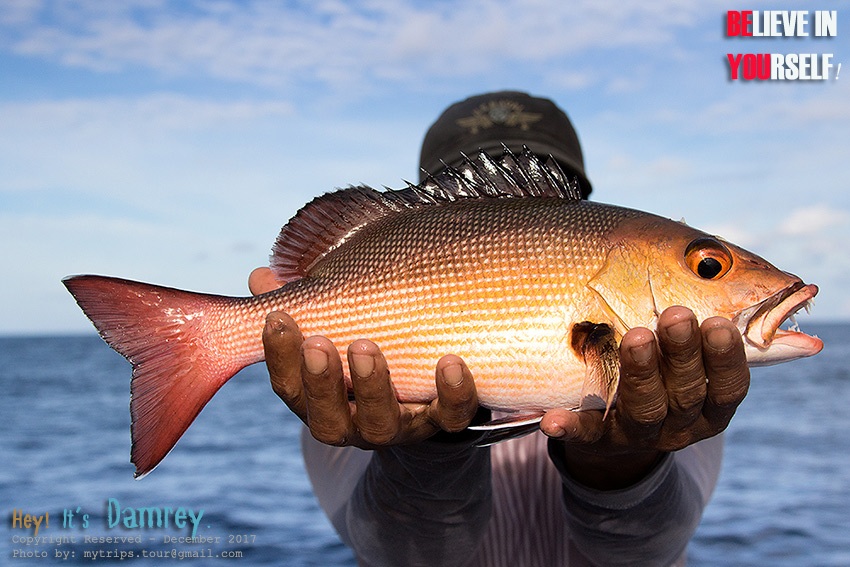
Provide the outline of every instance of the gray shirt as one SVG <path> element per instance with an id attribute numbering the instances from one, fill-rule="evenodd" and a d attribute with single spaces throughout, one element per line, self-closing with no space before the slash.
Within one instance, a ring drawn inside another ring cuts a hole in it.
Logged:
<path id="1" fill-rule="evenodd" d="M 483 449 L 463 444 L 427 442 L 412 446 L 371 451 L 327 446 L 314 440 L 306 429 L 302 434 L 303 457 L 317 498 L 343 541 L 354 550 L 361 565 L 515 566 L 520 565 L 684 565 L 686 548 L 713 490 L 719 474 L 723 447 L 722 434 L 666 456 L 646 478 L 625 490 L 597 491 L 579 484 L 566 473 L 556 454 L 547 452 L 547 438 L 540 432 Z"/>

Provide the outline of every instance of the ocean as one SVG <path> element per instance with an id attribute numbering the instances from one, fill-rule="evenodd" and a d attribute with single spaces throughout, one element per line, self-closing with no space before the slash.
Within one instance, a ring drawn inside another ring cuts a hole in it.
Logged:
<path id="1" fill-rule="evenodd" d="M 233 561 L 243 565 L 355 566 L 353 555 L 339 540 L 312 495 L 299 453 L 299 422 L 272 393 L 262 364 L 244 370 L 218 393 L 160 467 L 144 479 L 135 481 L 129 458 L 129 365 L 95 336 L 0 338 L 0 499 L 3 514 L 0 565 L 106 562 L 145 566 L 183 560 L 202 565 Z M 754 371 L 750 392 L 727 430 L 726 452 L 720 482 L 689 549 L 690 566 L 850 566 L 850 410 L 850 324 L 803 324 L 806 331 L 822 337 L 826 347 L 817 357 Z M 157 514 L 162 526 L 133 527 Z M 204 543 L 185 543 L 193 534 Z"/>

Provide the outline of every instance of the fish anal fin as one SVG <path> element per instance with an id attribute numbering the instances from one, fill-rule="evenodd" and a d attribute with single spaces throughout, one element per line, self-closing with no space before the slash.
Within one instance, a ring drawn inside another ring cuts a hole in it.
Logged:
<path id="1" fill-rule="evenodd" d="M 481 424 L 470 426 L 466 429 L 481 433 L 481 437 L 475 442 L 476 446 L 483 447 L 492 445 L 500 442 L 530 434 L 539 429 L 539 424 L 545 412 L 515 414 L 489 421 Z"/>
<path id="2" fill-rule="evenodd" d="M 576 354 L 585 361 L 586 373 L 581 392 L 581 404 L 579 409 L 605 409 L 605 418 L 615 399 L 619 381 L 619 352 L 614 329 L 606 323 L 595 323 L 586 321 L 573 325 L 571 335 L 571 345 Z"/>

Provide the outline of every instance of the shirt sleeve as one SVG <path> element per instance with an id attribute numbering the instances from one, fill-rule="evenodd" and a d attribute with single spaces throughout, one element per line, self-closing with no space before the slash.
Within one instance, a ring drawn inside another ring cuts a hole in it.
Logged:
<path id="1" fill-rule="evenodd" d="M 411 446 L 395 447 L 372 451 L 324 446 L 307 434 L 301 437 L 305 461 L 317 498 L 344 542 L 354 550 L 361 565 L 432 565 L 461 566 L 468 562 L 486 530 L 492 507 L 490 449 L 473 447 L 471 443 L 444 443 L 428 441 Z"/>
<path id="2" fill-rule="evenodd" d="M 626 489 L 613 491 L 602 491 L 591 489 L 575 481 L 566 471 L 562 453 L 552 441 L 549 445 L 550 457 L 562 476 L 565 510 L 571 538 L 579 551 L 593 563 L 609 566 L 630 565 L 673 565 L 683 557 L 688 543 L 696 529 L 719 476 L 723 445 L 722 434 L 666 456 L 647 477 L 635 485 Z"/>

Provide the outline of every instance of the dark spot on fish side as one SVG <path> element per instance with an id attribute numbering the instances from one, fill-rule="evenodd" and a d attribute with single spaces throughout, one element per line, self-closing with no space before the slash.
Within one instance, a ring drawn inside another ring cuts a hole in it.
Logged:
<path id="1" fill-rule="evenodd" d="M 584 358 L 588 352 L 604 342 L 608 341 L 612 334 L 612 330 L 610 326 L 604 323 L 600 324 L 584 321 L 573 325 L 571 333 L 571 346 L 578 355 Z"/>

